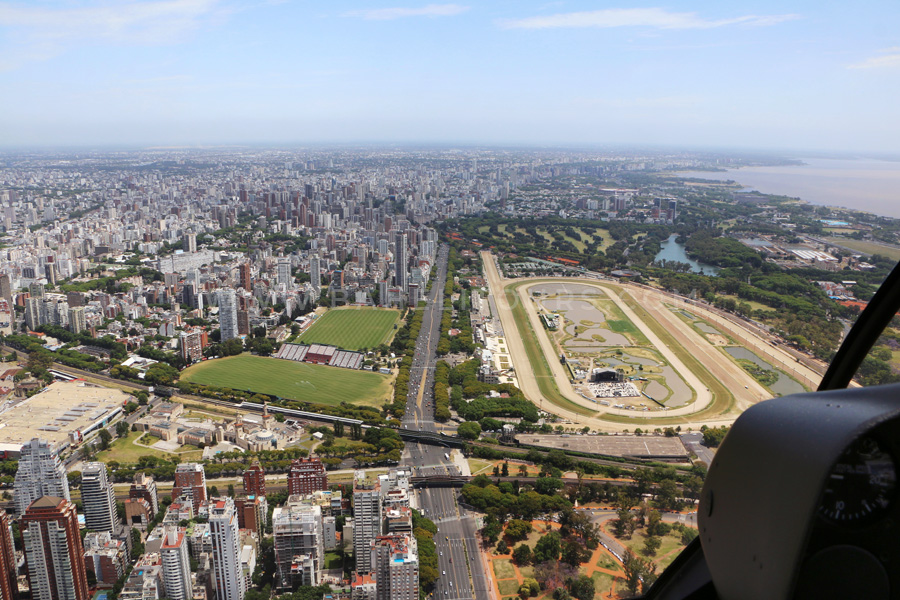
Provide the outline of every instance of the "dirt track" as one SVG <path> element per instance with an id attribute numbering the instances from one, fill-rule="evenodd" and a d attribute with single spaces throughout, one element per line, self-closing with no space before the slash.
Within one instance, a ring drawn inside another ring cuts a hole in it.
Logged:
<path id="1" fill-rule="evenodd" d="M 715 347 L 672 312 L 665 304 L 679 306 L 679 301 L 661 292 L 656 292 L 637 286 L 625 286 L 578 278 L 557 280 L 591 286 L 604 291 L 642 331 L 698 394 L 698 401 L 686 407 L 667 411 L 666 417 L 683 416 L 682 426 L 695 427 L 730 423 L 744 410 L 756 402 L 770 397 L 770 393 L 738 365 L 724 357 L 721 350 Z M 631 424 L 616 423 L 603 419 L 604 411 L 596 411 L 593 417 L 586 417 L 549 403 L 545 407 L 534 372 L 529 363 L 524 345 L 516 327 L 511 309 L 502 290 L 507 286 L 527 279 L 502 280 L 490 252 L 482 252 L 486 277 L 499 311 L 512 361 L 523 392 L 540 406 L 574 422 L 602 430 L 619 430 L 632 428 L 644 419 L 661 417 L 660 412 L 638 415 L 631 411 L 608 410 L 612 414 L 618 414 L 635 419 Z M 707 406 L 710 400 L 709 390 L 660 340 L 619 296 L 626 292 L 672 335 L 678 343 L 690 352 L 735 396 L 736 410 L 699 422 L 690 421 L 690 415 Z M 791 356 L 746 330 L 700 306 L 684 306 L 699 317 L 709 321 L 763 358 L 785 370 L 812 388 L 818 380 L 818 374 L 797 363 Z M 576 404 L 595 411 L 597 406 L 575 393 L 561 364 L 554 359 L 556 351 L 547 336 L 538 334 L 538 339 L 562 395 Z M 537 313 L 528 296 L 526 285 L 518 290 L 517 299 L 523 303 L 535 332 L 543 332 Z"/>

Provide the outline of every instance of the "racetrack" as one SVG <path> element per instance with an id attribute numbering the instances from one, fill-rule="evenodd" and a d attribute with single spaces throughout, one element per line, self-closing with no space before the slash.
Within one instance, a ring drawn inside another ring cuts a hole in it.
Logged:
<path id="1" fill-rule="evenodd" d="M 733 322 L 695 304 L 686 305 L 670 295 L 640 286 L 623 285 L 582 278 L 525 279 L 502 280 L 491 253 L 482 252 L 486 278 L 496 303 L 520 387 L 526 395 L 544 409 L 579 424 L 602 430 L 616 430 L 645 425 L 695 427 L 730 423 L 749 406 L 772 395 L 742 368 L 675 314 L 671 307 L 687 307 L 693 314 L 714 324 L 760 356 L 783 369 L 788 365 L 794 377 L 813 388 L 819 375 L 799 364 L 788 354 Z M 685 380 L 695 393 L 695 402 L 682 408 L 670 409 L 663 415 L 659 412 L 640 413 L 601 407 L 575 393 L 564 366 L 556 359 L 558 353 L 544 330 L 528 291 L 533 284 L 547 283 L 587 285 L 611 298 Z M 529 360 L 522 336 L 535 337 L 545 358 L 543 368 L 536 368 Z M 531 331 L 520 331 L 510 303 L 510 296 L 525 309 Z M 547 380 L 539 386 L 537 378 L 549 368 L 556 389 L 565 402 L 554 402 L 553 394 L 547 394 Z M 515 295 L 505 293 L 508 288 L 516 290 Z"/>

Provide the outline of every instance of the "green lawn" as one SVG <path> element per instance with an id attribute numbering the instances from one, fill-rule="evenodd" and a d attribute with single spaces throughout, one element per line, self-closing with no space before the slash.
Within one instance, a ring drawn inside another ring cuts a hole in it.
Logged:
<path id="1" fill-rule="evenodd" d="M 390 377 L 369 371 L 353 370 L 244 354 L 237 356 L 205 361 L 190 367 L 181 373 L 181 380 L 194 383 L 239 389 L 278 396 L 283 398 L 332 405 L 348 402 L 353 404 L 380 407 L 388 400 L 391 392 Z"/>
<path id="2" fill-rule="evenodd" d="M 500 594 L 504 596 L 509 595 L 513 595 L 518 592 L 519 586 L 517 579 L 509 579 L 505 580 L 498 580 L 498 585 Z"/>
<path id="3" fill-rule="evenodd" d="M 358 350 L 362 348 L 373 348 L 383 343 L 389 342 L 395 330 L 394 327 L 401 315 L 398 310 L 363 307 L 348 307 L 330 310 L 320 317 L 304 332 L 300 335 L 297 341 L 306 344 L 315 343 L 332 345 L 348 350 Z"/>
<path id="4" fill-rule="evenodd" d="M 516 576 L 514 567 L 509 559 L 497 559 L 492 561 L 495 573 L 496 579 L 514 579 Z"/>
<path id="5" fill-rule="evenodd" d="M 171 453 L 136 445 L 133 442 L 142 436 L 144 432 L 129 432 L 125 438 L 119 438 L 112 442 L 108 450 L 97 453 L 97 460 L 101 462 L 117 461 L 122 464 L 136 464 L 141 456 L 153 456 L 169 460 L 177 455 L 182 461 L 199 460 L 202 456 L 202 452 L 197 447 L 188 445 L 181 446 L 175 453 Z M 147 445 L 151 445 L 159 441 L 159 439 L 148 434 Z"/>
<path id="6" fill-rule="evenodd" d="M 154 449 L 146 448 L 133 444 L 133 441 L 141 437 L 143 432 L 129 432 L 125 438 L 119 438 L 112 442 L 108 450 L 97 453 L 96 460 L 103 462 L 116 461 L 123 464 L 130 464 L 137 463 L 141 456 L 153 456 L 168 459 L 175 455 Z M 157 442 L 159 438 L 151 437 L 151 443 Z"/>
<path id="7" fill-rule="evenodd" d="M 342 568 L 342 561 L 339 553 L 335 551 L 330 551 L 325 553 L 324 562 L 324 569 L 338 569 Z"/>

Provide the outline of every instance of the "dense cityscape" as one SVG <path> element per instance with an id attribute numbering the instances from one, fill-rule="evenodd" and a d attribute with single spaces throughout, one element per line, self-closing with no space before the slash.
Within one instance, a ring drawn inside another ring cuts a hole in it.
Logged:
<path id="1" fill-rule="evenodd" d="M 895 220 L 679 174 L 797 163 L 784 157 L 732 153 L 448 147 L 6 152 L 0 159 L 0 325 L 4 362 L 0 376 L 0 471 L 0 600 L 261 600 L 270 598 L 379 600 L 627 597 L 646 588 L 696 534 L 696 502 L 714 449 L 739 413 L 765 398 L 814 389 L 837 345 L 900 253 Z M 858 376 L 863 384 L 895 382 L 900 335 L 891 329 L 879 342 Z"/>

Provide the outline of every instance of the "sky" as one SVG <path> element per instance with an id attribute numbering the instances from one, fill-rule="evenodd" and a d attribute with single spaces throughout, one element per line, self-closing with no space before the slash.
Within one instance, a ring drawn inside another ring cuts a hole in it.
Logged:
<path id="1" fill-rule="evenodd" d="M 299 0 L 0 0 L 0 146 L 170 145 L 357 143 L 415 143 L 557 145 L 649 145 L 786 150 L 900 153 L 900 2 L 827 0 L 742 2 L 655 0 L 558 1 L 500 0 L 494 2 L 366 0 L 352 2 Z"/>

